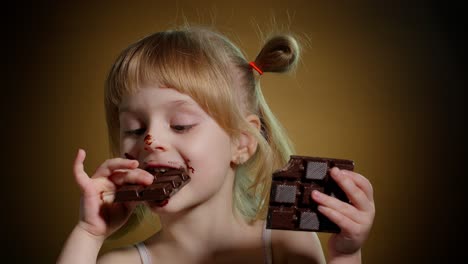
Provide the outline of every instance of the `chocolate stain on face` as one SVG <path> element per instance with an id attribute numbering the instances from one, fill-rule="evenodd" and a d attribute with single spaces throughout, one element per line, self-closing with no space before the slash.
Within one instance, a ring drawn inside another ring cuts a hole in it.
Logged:
<path id="1" fill-rule="evenodd" d="M 145 144 L 150 145 L 153 143 L 153 139 L 151 135 L 149 133 L 144 139 Z"/>
<path id="2" fill-rule="evenodd" d="M 189 163 L 191 161 L 188 159 L 184 159 L 185 163 L 186 163 L 187 169 L 188 170 L 193 174 L 195 171 L 193 167 L 191 167 Z"/>

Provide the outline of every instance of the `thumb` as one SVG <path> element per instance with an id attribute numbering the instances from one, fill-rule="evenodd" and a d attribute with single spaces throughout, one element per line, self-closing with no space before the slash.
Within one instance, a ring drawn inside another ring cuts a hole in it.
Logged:
<path id="1" fill-rule="evenodd" d="M 86 155 L 86 153 L 83 149 L 79 149 L 76 157 L 74 162 L 73 169 L 75 180 L 79 186 L 83 189 L 86 185 L 90 179 L 89 178 L 89 177 L 84 170 L 84 166 L 83 163 L 85 159 Z"/>

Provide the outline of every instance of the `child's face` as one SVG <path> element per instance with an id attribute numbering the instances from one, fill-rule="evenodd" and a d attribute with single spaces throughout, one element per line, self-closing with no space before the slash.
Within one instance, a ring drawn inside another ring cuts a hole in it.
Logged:
<path id="1" fill-rule="evenodd" d="M 226 176 L 234 174 L 230 165 L 234 155 L 232 142 L 229 136 L 192 98 L 173 89 L 167 88 L 149 87 L 141 89 L 135 94 L 124 98 L 120 106 L 120 134 L 121 156 L 127 153 L 138 160 L 142 169 L 148 166 L 173 167 L 183 167 L 188 170 L 192 180 L 170 199 L 169 203 L 162 208 L 153 206 L 158 213 L 176 211 L 193 206 L 209 199 L 215 195 L 226 182 Z"/>

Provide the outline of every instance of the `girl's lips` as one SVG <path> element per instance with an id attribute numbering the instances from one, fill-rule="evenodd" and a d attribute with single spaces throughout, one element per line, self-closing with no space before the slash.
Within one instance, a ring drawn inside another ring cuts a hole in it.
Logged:
<path id="1" fill-rule="evenodd" d="M 168 204 L 169 200 L 168 199 L 161 202 L 162 203 L 157 204 L 157 206 L 162 207 L 166 206 Z"/>
<path id="2" fill-rule="evenodd" d="M 164 200 L 160 202 L 152 201 L 148 201 L 148 206 L 151 207 L 163 207 L 167 205 L 169 201 L 169 199 L 165 199 L 167 200 Z"/>
<path id="3" fill-rule="evenodd" d="M 160 172 L 164 173 L 166 171 L 172 169 L 179 169 L 182 167 L 180 166 L 175 166 L 177 165 L 175 162 L 161 163 L 143 162 L 144 167 L 143 169 L 153 174 L 153 173 Z"/>
<path id="4" fill-rule="evenodd" d="M 173 168 L 165 167 L 149 167 L 145 168 L 146 171 L 152 174 L 158 173 L 162 174 Z"/>

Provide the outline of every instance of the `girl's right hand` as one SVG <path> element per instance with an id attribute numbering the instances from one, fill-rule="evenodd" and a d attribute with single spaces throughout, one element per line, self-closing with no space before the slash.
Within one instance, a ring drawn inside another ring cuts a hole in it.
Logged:
<path id="1" fill-rule="evenodd" d="M 106 194 L 113 194 L 118 186 L 125 184 L 133 184 L 150 185 L 153 181 L 154 177 L 149 173 L 144 170 L 138 169 L 139 161 L 120 158 L 115 158 L 107 160 L 98 167 L 91 178 L 85 173 L 83 164 L 86 154 L 84 150 L 80 149 L 76 157 L 74 164 L 74 177 L 81 191 L 81 199 L 79 227 L 83 229 L 90 234 L 103 239 L 108 237 L 126 222 L 136 205 L 136 202 L 128 203 L 112 203 L 104 199 Z"/>

